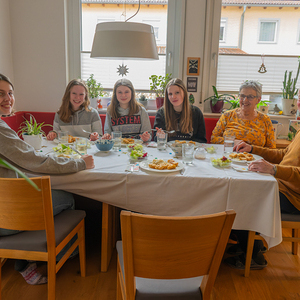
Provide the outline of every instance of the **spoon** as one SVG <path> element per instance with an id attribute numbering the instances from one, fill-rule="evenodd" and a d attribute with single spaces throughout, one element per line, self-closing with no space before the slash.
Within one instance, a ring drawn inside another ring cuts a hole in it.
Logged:
<path id="1" fill-rule="evenodd" d="M 83 129 L 81 130 L 86 133 L 90 134 L 92 133 L 87 131 Z"/>

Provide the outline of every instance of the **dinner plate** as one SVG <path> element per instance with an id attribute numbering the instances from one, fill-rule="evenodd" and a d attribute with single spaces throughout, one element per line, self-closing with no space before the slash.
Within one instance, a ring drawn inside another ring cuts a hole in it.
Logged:
<path id="1" fill-rule="evenodd" d="M 232 168 L 237 171 L 242 172 L 247 172 L 248 171 L 248 167 L 246 166 L 236 166 L 232 165 Z"/>
<path id="2" fill-rule="evenodd" d="M 169 145 L 171 147 L 173 147 L 173 145 L 175 142 L 175 140 L 171 141 L 170 141 L 166 144 Z M 195 148 L 203 146 L 203 144 L 196 142 L 195 143 Z M 184 142 L 188 143 L 191 141 L 187 140 L 180 140 L 180 142 L 186 141 Z"/>
<path id="3" fill-rule="evenodd" d="M 61 157 L 67 158 L 80 159 L 81 157 L 80 155 L 76 153 L 70 154 L 66 154 L 53 151 L 54 152 L 49 153 L 50 156 Z"/>
<path id="4" fill-rule="evenodd" d="M 127 144 L 122 142 L 121 145 L 121 147 L 127 147 L 128 145 L 137 144 L 141 144 L 144 142 L 140 139 L 132 139 L 135 141 L 133 143 Z"/>
<path id="5" fill-rule="evenodd" d="M 74 145 L 75 145 L 75 141 L 71 143 L 62 143 L 57 139 L 55 139 L 52 141 L 58 144 L 63 144 L 67 146 Z M 92 147 L 90 146 L 95 144 L 95 142 L 93 141 L 88 140 L 87 143 L 88 150 L 89 149 Z M 80 137 L 75 137 L 78 138 Z"/>
<path id="6" fill-rule="evenodd" d="M 182 170 L 184 167 L 183 163 L 179 162 L 178 161 L 178 166 L 174 169 L 169 170 L 167 169 L 163 170 L 153 169 L 148 166 L 149 163 L 151 163 L 151 161 L 142 161 L 140 164 L 140 168 L 145 170 L 148 171 L 160 173 L 164 173 L 175 172 Z"/>
<path id="7" fill-rule="evenodd" d="M 242 164 L 244 165 L 260 159 L 262 159 L 262 157 L 258 155 L 252 154 L 252 155 L 254 159 L 250 161 L 242 160 L 240 160 L 236 158 L 231 158 L 228 156 L 234 164 L 235 163 Z"/>

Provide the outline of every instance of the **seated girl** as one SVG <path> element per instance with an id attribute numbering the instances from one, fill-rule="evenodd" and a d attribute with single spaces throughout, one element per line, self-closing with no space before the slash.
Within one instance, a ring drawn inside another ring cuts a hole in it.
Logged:
<path id="1" fill-rule="evenodd" d="M 166 87 L 164 106 L 157 111 L 155 119 L 154 128 L 157 128 L 159 133 L 163 130 L 171 131 L 175 129 L 175 132 L 168 135 L 168 140 L 192 140 L 197 142 L 206 143 L 206 135 L 204 118 L 201 110 L 197 107 L 190 104 L 188 99 L 187 90 L 182 80 L 177 78 L 175 78 L 170 80 Z"/>
<path id="2" fill-rule="evenodd" d="M 120 79 L 115 83 L 111 103 L 107 109 L 107 112 L 105 122 L 103 139 L 110 139 L 113 131 L 122 131 L 122 137 L 141 138 L 144 142 L 151 141 L 151 126 L 148 114 L 143 106 L 139 103 L 137 101 L 135 97 L 135 91 L 133 86 L 130 80 L 126 79 Z"/>
<path id="3" fill-rule="evenodd" d="M 61 106 L 55 115 L 53 127 L 53 131 L 50 131 L 46 138 L 50 140 L 56 139 L 58 131 L 68 131 L 70 135 L 78 137 L 86 137 L 93 141 L 98 139 L 102 134 L 102 122 L 96 109 L 90 107 L 90 101 L 88 95 L 88 90 L 86 85 L 82 79 L 75 79 L 70 81 L 66 89 L 63 97 Z"/>

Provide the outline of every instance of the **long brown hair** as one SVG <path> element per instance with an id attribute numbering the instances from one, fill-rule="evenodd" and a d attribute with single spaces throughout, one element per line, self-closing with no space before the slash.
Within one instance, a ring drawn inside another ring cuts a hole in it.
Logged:
<path id="1" fill-rule="evenodd" d="M 192 112 L 190 104 L 188 98 L 187 90 L 182 80 L 177 78 L 174 78 L 169 81 L 166 87 L 165 92 L 164 110 L 166 126 L 166 130 L 176 130 L 177 128 L 178 118 L 175 111 L 173 106 L 169 99 L 168 94 L 168 88 L 174 85 L 178 86 L 184 93 L 184 97 L 179 122 L 181 132 L 187 134 L 193 130 L 192 125 Z"/>
<path id="2" fill-rule="evenodd" d="M 123 78 L 116 82 L 113 89 L 113 93 L 111 103 L 107 109 L 113 119 L 116 119 L 120 117 L 120 116 L 117 109 L 120 105 L 118 100 L 117 99 L 117 88 L 120 86 L 124 86 L 128 87 L 131 91 L 131 99 L 129 103 L 129 115 L 132 115 L 137 114 L 141 106 L 141 104 L 137 102 L 137 101 L 135 97 L 135 90 L 131 81 L 127 79 Z"/>
<path id="3" fill-rule="evenodd" d="M 62 99 L 62 103 L 58 111 L 58 114 L 60 118 L 63 122 L 68 123 L 70 122 L 71 115 L 75 113 L 70 102 L 70 91 L 73 86 L 79 85 L 84 87 L 86 95 L 85 96 L 85 100 L 83 104 L 82 104 L 80 108 L 84 107 L 86 111 L 90 111 L 89 107 L 90 103 L 88 92 L 88 89 L 84 81 L 80 79 L 74 79 L 69 82 L 69 83 L 66 88 L 64 95 Z"/>
<path id="4" fill-rule="evenodd" d="M 10 79 L 6 76 L 0 73 L 0 81 L 4 81 L 11 85 L 11 86 L 14 91 L 14 87 Z"/>

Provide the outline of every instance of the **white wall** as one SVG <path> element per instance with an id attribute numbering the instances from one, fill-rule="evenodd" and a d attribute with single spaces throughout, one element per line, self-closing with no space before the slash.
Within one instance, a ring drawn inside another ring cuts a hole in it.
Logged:
<path id="1" fill-rule="evenodd" d="M 11 38 L 10 15 L 9 12 L 9 0 L 0 0 L 0 56 L 0 73 L 1 73 L 9 77 L 12 81 L 14 80 L 13 67 L 12 51 Z"/>
<path id="2" fill-rule="evenodd" d="M 9 0 L 11 27 L 12 53 L 14 72 L 14 80 L 17 110 L 48 111 L 55 111 L 59 108 L 66 85 L 66 68 L 64 10 L 64 1 L 60 0 L 43 1 L 37 0 Z M 6 55 L 1 53 L 0 59 L 6 59 Z M 9 30 L 9 22 L 3 26 Z"/>

